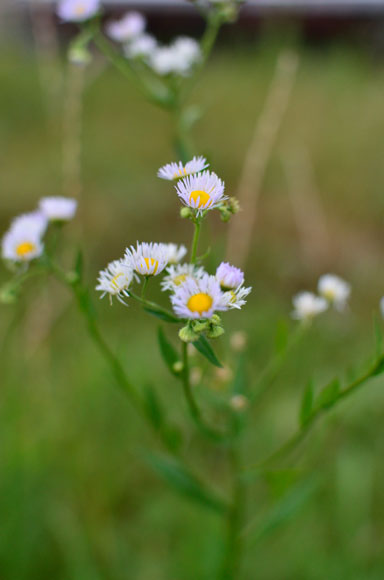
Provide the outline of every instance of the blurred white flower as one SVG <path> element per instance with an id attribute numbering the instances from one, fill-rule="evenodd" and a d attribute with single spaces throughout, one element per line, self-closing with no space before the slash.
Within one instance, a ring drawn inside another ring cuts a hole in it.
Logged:
<path id="1" fill-rule="evenodd" d="M 191 73 L 193 68 L 201 60 L 201 53 L 199 45 L 194 39 L 186 37 L 180 37 L 174 41 L 171 45 L 158 47 L 152 54 L 149 63 L 152 69 L 159 75 L 164 76 L 171 74 L 186 76 Z"/>
<path id="2" fill-rule="evenodd" d="M 76 212 L 77 206 L 77 202 L 75 199 L 56 196 L 51 197 L 46 197 L 41 199 L 39 203 L 39 208 L 44 216 L 51 221 L 67 221 L 71 220 L 74 216 Z"/>
<path id="3" fill-rule="evenodd" d="M 100 0 L 60 0 L 58 4 L 57 11 L 58 16 L 64 21 L 75 22 L 79 22 L 87 20 L 94 16 L 100 10 Z"/>
<path id="4" fill-rule="evenodd" d="M 152 243 L 137 243 L 136 248 L 132 246 L 126 249 L 124 261 L 134 269 L 139 274 L 147 276 L 160 274 L 168 264 L 168 250 L 166 244 Z"/>
<path id="5" fill-rule="evenodd" d="M 328 309 L 328 303 L 326 299 L 318 296 L 310 292 L 305 291 L 298 294 L 293 298 L 294 311 L 292 313 L 292 317 L 298 320 L 303 320 L 305 321 L 313 319 L 316 316 Z"/>
<path id="6" fill-rule="evenodd" d="M 176 288 L 186 281 L 188 277 L 189 278 L 196 279 L 200 279 L 205 273 L 203 268 L 198 268 L 192 264 L 181 264 L 176 265 L 172 265 L 166 269 L 166 275 L 161 282 L 161 286 L 163 291 L 167 291 L 168 290 L 174 292 Z"/>
<path id="7" fill-rule="evenodd" d="M 108 36 L 116 42 L 125 43 L 137 38 L 144 32 L 146 25 L 146 19 L 141 13 L 133 11 L 127 13 L 119 20 L 109 22 L 106 27 L 106 32 Z"/>
<path id="8" fill-rule="evenodd" d="M 102 292 L 101 299 L 107 294 L 109 294 L 110 302 L 112 305 L 112 297 L 115 296 L 121 303 L 125 304 L 123 297 L 129 297 L 128 289 L 134 277 L 134 273 L 132 267 L 128 265 L 121 260 L 116 260 L 108 264 L 107 268 L 101 271 L 100 271 L 98 279 L 99 284 L 96 286 L 96 290 Z"/>
<path id="9" fill-rule="evenodd" d="M 157 176 L 163 179 L 172 181 L 178 179 L 185 177 L 189 175 L 201 172 L 209 166 L 206 159 L 201 156 L 197 157 L 195 156 L 192 160 L 183 165 L 182 161 L 178 162 L 173 162 L 165 165 L 158 170 Z"/>
<path id="10" fill-rule="evenodd" d="M 351 292 L 351 288 L 349 284 L 338 276 L 331 274 L 327 274 L 320 277 L 318 284 L 318 293 L 329 302 L 334 305 L 337 310 L 344 310 Z"/>
<path id="11" fill-rule="evenodd" d="M 153 54 L 157 47 L 157 41 L 152 35 L 148 34 L 142 34 L 127 44 L 124 48 L 125 55 L 129 58 L 133 59 L 138 58 L 150 58 L 152 54 Z"/>
<path id="12" fill-rule="evenodd" d="M 223 200 L 227 199 L 224 195 L 224 182 L 219 179 L 217 175 L 208 171 L 204 171 L 203 173 L 180 179 L 175 187 L 178 195 L 181 200 L 185 205 L 197 210 L 197 214 L 201 214 L 204 210 L 211 210 L 218 206 Z"/>
<path id="13" fill-rule="evenodd" d="M 227 306 L 223 301 L 223 294 L 215 277 L 205 274 L 200 279 L 188 278 L 181 284 L 175 287 L 174 294 L 171 295 L 171 303 L 176 314 L 182 318 L 195 319 L 200 319 L 211 318 L 215 311 L 227 310 Z"/>
<path id="14" fill-rule="evenodd" d="M 164 244 L 165 247 L 166 245 L 167 250 L 168 260 L 168 264 L 178 264 L 186 254 L 187 252 L 187 248 L 183 245 L 179 245 L 172 243 Z"/>
<path id="15" fill-rule="evenodd" d="M 225 262 L 222 262 L 219 266 L 216 271 L 216 277 L 218 280 L 222 289 L 229 290 L 233 290 L 237 288 L 243 284 L 244 280 L 244 273 L 240 269 Z"/>
<path id="16" fill-rule="evenodd" d="M 231 397 L 230 402 L 231 407 L 236 411 L 244 411 L 249 405 L 249 399 L 245 396 L 241 394 L 236 394 Z"/>
<path id="17" fill-rule="evenodd" d="M 26 214 L 18 218 L 12 223 L 10 228 L 3 237 L 2 242 L 2 255 L 4 259 L 16 262 L 28 262 L 38 257 L 42 254 L 44 249 L 41 238 L 45 230 L 41 216 L 37 211 L 30 214 Z"/>

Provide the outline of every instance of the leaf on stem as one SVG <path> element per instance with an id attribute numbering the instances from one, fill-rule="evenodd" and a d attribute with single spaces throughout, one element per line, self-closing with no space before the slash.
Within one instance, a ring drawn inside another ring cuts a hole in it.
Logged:
<path id="1" fill-rule="evenodd" d="M 161 354 L 164 361 L 171 373 L 177 376 L 179 373 L 175 369 L 175 363 L 180 362 L 180 357 L 177 352 L 172 345 L 168 340 L 161 326 L 158 330 L 158 340 Z"/>
<path id="2" fill-rule="evenodd" d="M 339 396 L 340 392 L 340 380 L 336 378 L 333 380 L 321 390 L 318 396 L 317 395 L 315 406 L 316 410 L 324 409 L 328 409 L 332 407 L 337 400 Z"/>
<path id="3" fill-rule="evenodd" d="M 224 513 L 228 510 L 225 502 L 212 491 L 207 489 L 207 487 L 202 483 L 182 465 L 174 460 L 164 456 L 151 454 L 146 456 L 147 461 L 155 471 L 165 479 L 177 492 L 193 501 L 197 502 L 209 509 L 219 513 Z"/>
<path id="4" fill-rule="evenodd" d="M 197 341 L 192 342 L 193 346 L 212 364 L 217 367 L 222 368 L 222 365 L 216 356 L 211 346 L 206 338 L 202 334 Z"/>
<path id="5" fill-rule="evenodd" d="M 144 310 L 148 313 L 165 322 L 172 323 L 180 323 L 180 319 L 177 318 L 165 312 L 156 310 L 149 307 L 144 307 Z"/>

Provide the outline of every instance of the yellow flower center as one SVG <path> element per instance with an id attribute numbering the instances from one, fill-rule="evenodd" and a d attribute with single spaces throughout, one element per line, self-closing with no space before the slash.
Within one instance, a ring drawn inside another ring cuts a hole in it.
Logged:
<path id="1" fill-rule="evenodd" d="M 22 258 L 34 251 L 37 247 L 31 242 L 23 242 L 17 246 L 16 251 L 17 255 Z"/>
<path id="2" fill-rule="evenodd" d="M 323 291 L 323 295 L 328 301 L 332 302 L 335 298 L 335 292 L 333 289 L 329 289 L 324 292 Z"/>
<path id="3" fill-rule="evenodd" d="M 202 207 L 208 207 L 212 203 L 210 195 L 206 192 L 201 190 L 196 190 L 191 192 L 189 200 L 191 204 L 193 200 L 196 204 L 197 202 L 197 207 L 201 208 Z"/>
<path id="4" fill-rule="evenodd" d="M 187 274 L 181 274 L 173 278 L 173 284 L 177 286 L 181 285 L 187 278 Z"/>
<path id="5" fill-rule="evenodd" d="M 188 309 L 192 312 L 196 312 L 201 315 L 209 310 L 212 306 L 213 300 L 208 294 L 204 293 L 199 293 L 190 297 L 187 304 Z"/>
<path id="6" fill-rule="evenodd" d="M 156 274 L 159 264 L 158 260 L 157 260 L 153 258 L 144 258 L 144 261 L 147 267 L 148 271 L 149 271 L 152 266 L 154 266 L 153 272 L 151 273 Z"/>
<path id="7" fill-rule="evenodd" d="M 111 286 L 118 290 L 119 288 L 117 281 L 119 277 L 123 275 L 123 273 L 119 272 L 121 273 L 116 274 L 111 280 Z"/>

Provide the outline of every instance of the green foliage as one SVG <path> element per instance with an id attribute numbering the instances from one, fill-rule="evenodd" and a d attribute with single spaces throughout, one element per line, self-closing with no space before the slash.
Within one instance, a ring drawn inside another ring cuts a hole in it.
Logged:
<path id="1" fill-rule="evenodd" d="M 177 376 L 180 372 L 175 371 L 175 363 L 178 363 L 180 360 L 180 356 L 166 337 L 162 327 L 158 327 L 158 340 L 161 354 L 164 361 L 171 373 Z"/>
<path id="2" fill-rule="evenodd" d="M 340 392 L 340 383 L 339 379 L 335 378 L 321 390 L 315 400 L 315 404 L 314 406 L 316 410 L 323 409 L 328 409 L 332 407 L 338 399 Z"/>
<path id="3" fill-rule="evenodd" d="M 313 382 L 310 380 L 303 394 L 300 410 L 299 421 L 300 426 L 303 427 L 308 423 L 312 415 L 313 409 L 314 395 Z"/>
<path id="4" fill-rule="evenodd" d="M 224 501 L 202 483 L 182 465 L 174 460 L 164 456 L 149 454 L 146 458 L 151 467 L 169 483 L 177 492 L 191 500 L 198 503 L 208 509 L 220 513 L 226 512 L 227 507 Z"/>
<path id="5" fill-rule="evenodd" d="M 144 307 L 145 312 L 146 312 L 155 317 L 165 322 L 172 323 L 180 323 L 180 319 L 177 318 L 168 313 L 161 311 L 159 311 L 149 307 Z"/>
<path id="6" fill-rule="evenodd" d="M 206 338 L 202 335 L 200 335 L 199 339 L 193 342 L 192 343 L 197 350 L 213 365 L 222 369 L 222 365 L 216 356 L 211 346 Z"/>

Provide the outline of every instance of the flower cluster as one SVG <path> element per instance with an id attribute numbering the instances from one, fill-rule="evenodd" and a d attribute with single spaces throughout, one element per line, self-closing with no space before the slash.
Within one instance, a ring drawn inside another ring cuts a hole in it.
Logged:
<path id="1" fill-rule="evenodd" d="M 41 199 L 37 210 L 20 216 L 14 219 L 10 227 L 3 237 L 2 242 L 2 257 L 6 260 L 12 263 L 26 264 L 42 255 L 44 249 L 43 238 L 49 222 L 54 222 L 61 223 L 69 220 L 73 218 L 75 214 L 77 206 L 76 200 L 62 197 L 46 197 Z"/>
<path id="2" fill-rule="evenodd" d="M 333 274 L 326 274 L 320 277 L 317 288 L 319 290 L 317 295 L 311 292 L 305 291 L 294 296 L 293 301 L 294 309 L 292 313 L 292 317 L 299 320 L 309 321 L 318 315 L 327 310 L 330 305 L 333 305 L 337 310 L 341 311 L 345 309 L 351 290 L 350 285 L 345 281 L 339 277 Z"/>
<path id="3" fill-rule="evenodd" d="M 186 76 L 190 74 L 195 66 L 201 59 L 201 50 L 198 42 L 192 38 L 183 36 L 175 39 L 169 46 L 160 45 L 154 37 L 146 32 L 146 19 L 140 12 L 127 12 L 120 20 L 108 22 L 106 29 L 107 35 L 113 40 L 123 46 L 123 50 L 125 55 L 128 59 L 140 61 L 158 75 L 162 76 L 175 75 Z"/>
<path id="4" fill-rule="evenodd" d="M 214 275 L 210 274 L 194 263 L 181 263 L 187 252 L 186 248 L 175 244 L 153 243 L 138 243 L 127 248 L 122 259 L 111 262 L 106 269 L 100 272 L 96 289 L 102 293 L 102 297 L 109 293 L 111 301 L 113 296 L 122 302 L 130 295 L 135 297 L 131 288 L 133 282 L 138 280 L 138 276 L 150 277 L 164 274 L 161 283 L 161 290 L 170 292 L 170 301 L 174 314 L 182 320 L 187 321 L 187 326 L 180 331 L 180 337 L 186 341 L 196 340 L 203 331 L 212 339 L 223 333 L 218 312 L 242 308 L 252 288 L 244 286 L 244 273 L 239 269 L 225 262 L 219 265 Z M 193 211 L 194 220 L 200 220 L 203 211 L 218 207 L 224 198 L 224 184 L 217 175 L 206 170 L 208 165 L 204 157 L 196 157 L 185 165 L 181 163 L 171 163 L 161 168 L 158 173 L 159 177 L 170 180 L 177 180 L 176 191 L 183 203 Z"/>

